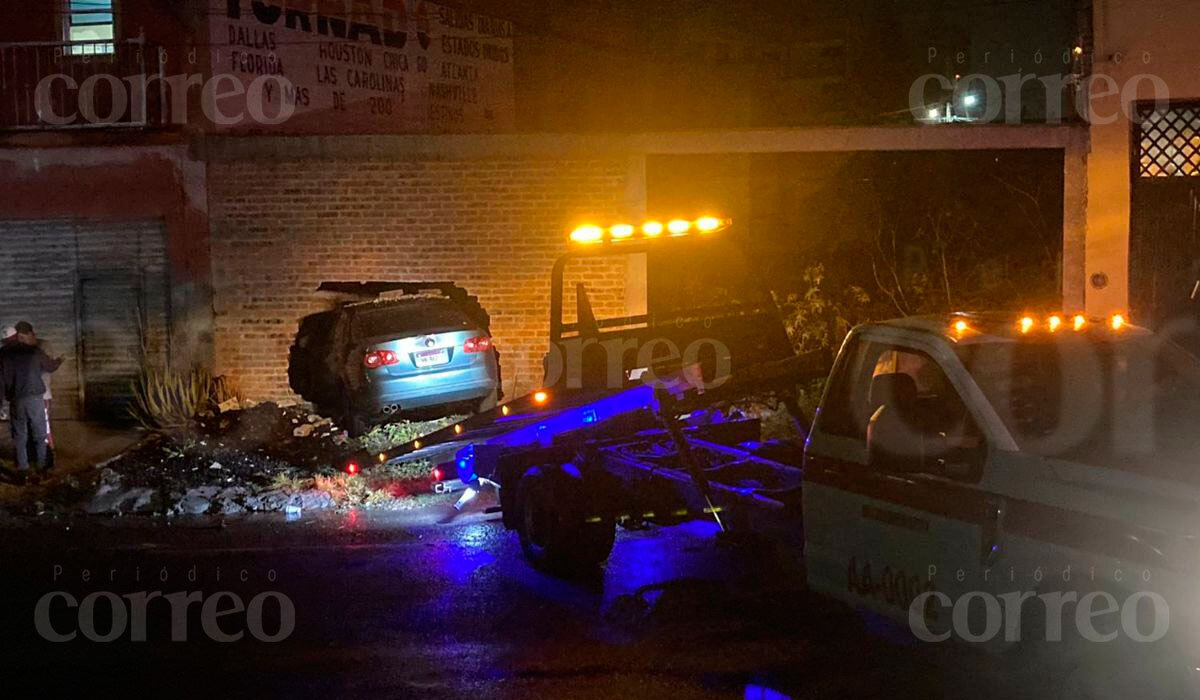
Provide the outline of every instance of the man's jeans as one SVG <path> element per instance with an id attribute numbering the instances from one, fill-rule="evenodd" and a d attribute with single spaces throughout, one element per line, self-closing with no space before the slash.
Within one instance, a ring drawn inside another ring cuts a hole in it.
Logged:
<path id="1" fill-rule="evenodd" d="M 31 441 L 35 455 L 37 469 L 45 469 L 47 457 L 47 427 L 45 411 L 45 401 L 39 396 L 24 397 L 14 400 L 10 406 L 10 425 L 15 448 L 16 466 L 19 471 L 27 471 L 29 467 L 29 448 Z"/>

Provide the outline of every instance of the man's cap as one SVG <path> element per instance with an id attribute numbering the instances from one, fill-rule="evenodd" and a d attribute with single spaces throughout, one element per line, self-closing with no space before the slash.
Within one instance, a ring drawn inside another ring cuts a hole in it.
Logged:
<path id="1" fill-rule="evenodd" d="M 23 333 L 28 334 L 33 332 L 33 327 L 29 322 L 25 321 L 21 321 L 16 324 L 15 328 L 18 333 Z"/>
<path id="2" fill-rule="evenodd" d="M 5 326 L 0 334 L 4 340 L 6 340 L 15 337 L 18 333 L 17 327 L 11 326 Z"/>

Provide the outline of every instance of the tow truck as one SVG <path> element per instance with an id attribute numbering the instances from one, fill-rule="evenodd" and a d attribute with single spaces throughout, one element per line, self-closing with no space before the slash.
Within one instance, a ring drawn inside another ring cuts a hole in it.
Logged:
<path id="1" fill-rule="evenodd" d="M 707 217 L 575 229 L 570 237 L 575 246 L 556 261 L 551 272 L 550 348 L 544 360 L 545 378 L 539 389 L 490 411 L 378 455 L 356 455 L 353 462 L 429 459 L 437 479 L 465 486 L 460 508 L 483 487 L 498 487 L 505 526 L 518 532 L 524 551 L 535 563 L 552 568 L 574 568 L 602 563 L 612 546 L 615 524 L 672 523 L 699 516 L 715 518 L 725 529 L 750 518 L 760 527 L 773 520 L 782 525 L 799 510 L 801 448 L 776 444 L 755 446 L 761 433 L 758 421 L 728 414 L 739 397 L 769 393 L 788 410 L 798 431 L 807 423 L 796 401 L 796 386 L 828 372 L 828 352 L 795 354 L 774 300 L 731 238 L 731 220 Z M 625 269 L 637 263 L 647 270 L 647 301 L 642 313 L 597 314 L 586 282 L 566 283 L 595 269 Z M 781 450 L 790 452 L 791 465 L 763 456 Z"/>
<path id="2" fill-rule="evenodd" d="M 809 588 L 906 625 L 922 640 L 971 640 L 995 649 L 1038 642 L 1053 629 L 1077 643 L 1050 646 L 1056 658 L 1089 658 L 1056 677 L 1064 683 L 1096 684 L 1107 692 L 1122 687 L 1113 677 L 1131 668 L 1154 669 L 1155 684 L 1191 688 L 1200 670 L 1197 575 L 1200 526 L 1200 444 L 1194 426 L 1200 402 L 1200 361 L 1162 335 L 1134 326 L 1122 315 L 960 313 L 904 318 L 852 329 L 832 364 L 826 353 L 794 353 L 772 299 L 729 240 L 730 221 L 708 218 L 581 228 L 570 234 L 577 247 L 558 260 L 552 272 L 551 333 L 544 387 L 500 407 L 375 457 L 381 461 L 428 458 L 467 487 L 460 504 L 486 485 L 499 488 L 503 524 L 517 533 L 524 553 L 535 565 L 557 571 L 599 565 L 612 549 L 616 524 L 670 523 L 709 517 L 724 531 L 755 533 L 800 547 Z M 646 314 L 597 318 L 585 284 L 576 284 L 574 316 L 564 315 L 565 272 L 574 262 L 586 269 L 629 256 L 646 261 L 649 294 Z M 758 420 L 737 415 L 738 399 L 766 392 L 777 396 L 794 420 L 795 440 L 763 441 Z M 828 374 L 825 389 L 813 421 L 797 406 L 797 386 Z"/>

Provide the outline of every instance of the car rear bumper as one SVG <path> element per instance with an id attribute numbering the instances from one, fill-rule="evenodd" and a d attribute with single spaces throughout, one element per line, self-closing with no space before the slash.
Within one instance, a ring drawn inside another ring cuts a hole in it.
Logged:
<path id="1" fill-rule="evenodd" d="M 497 383 L 494 370 L 486 366 L 478 366 L 423 375 L 377 379 L 372 382 L 364 393 L 362 409 L 377 413 L 414 409 L 484 398 L 496 389 Z"/>

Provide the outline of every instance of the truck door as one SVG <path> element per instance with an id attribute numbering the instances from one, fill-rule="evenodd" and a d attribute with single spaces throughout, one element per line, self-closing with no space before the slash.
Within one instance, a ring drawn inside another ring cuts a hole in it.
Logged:
<path id="1" fill-rule="evenodd" d="M 981 478 L 986 450 L 977 420 L 962 399 L 963 391 L 949 378 L 954 376 L 924 348 L 899 342 L 875 341 L 860 336 L 851 341 L 836 370 L 811 439 L 805 473 L 804 510 L 808 575 L 812 587 L 906 622 L 911 601 L 923 591 L 941 591 L 954 600 L 965 592 L 990 588 L 981 573 L 992 561 L 998 503 L 975 487 Z M 915 449 L 924 444 L 921 464 L 887 457 L 868 460 L 868 425 L 880 410 L 896 410 L 900 401 Z M 951 610 L 932 603 L 926 609 L 926 622 L 932 631 L 949 629 Z"/>

